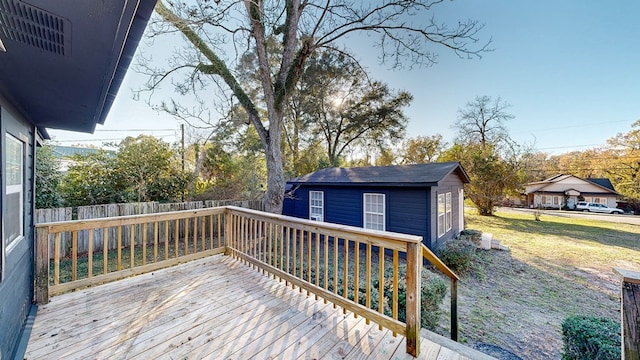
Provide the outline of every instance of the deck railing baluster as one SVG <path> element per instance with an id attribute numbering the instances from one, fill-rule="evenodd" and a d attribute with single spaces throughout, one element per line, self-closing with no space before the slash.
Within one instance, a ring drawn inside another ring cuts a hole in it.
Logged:
<path id="1" fill-rule="evenodd" d="M 54 285 L 58 285 L 59 284 L 60 276 L 60 248 L 61 234 L 62 233 L 59 232 L 55 233 L 54 244 Z"/>
<path id="2" fill-rule="evenodd" d="M 108 271 L 108 228 L 104 226 L 103 231 L 103 275 L 107 273 Z"/>
<path id="3" fill-rule="evenodd" d="M 87 262 L 87 277 L 89 278 L 93 277 L 93 237 L 94 231 L 95 230 L 92 229 L 88 230 L 88 248 L 87 253 L 88 257 Z"/>
<path id="4" fill-rule="evenodd" d="M 78 232 L 73 230 L 72 235 L 72 275 L 71 277 L 72 281 L 78 280 L 77 279 L 77 246 Z"/>

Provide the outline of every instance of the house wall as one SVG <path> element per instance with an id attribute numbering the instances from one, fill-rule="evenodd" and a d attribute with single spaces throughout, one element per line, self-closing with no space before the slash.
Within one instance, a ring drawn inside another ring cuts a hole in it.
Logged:
<path id="1" fill-rule="evenodd" d="M 464 215 L 464 208 L 460 208 L 460 193 L 459 189 L 463 188 L 463 183 L 459 176 L 452 172 L 440 181 L 438 187 L 433 187 L 430 196 L 430 205 L 431 219 L 429 233 L 429 237 L 433 241 L 428 245 L 432 250 L 438 248 L 444 241 L 456 237 L 460 231 L 464 230 L 464 224 L 460 222 Z M 451 192 L 452 198 L 451 204 L 452 206 L 452 223 L 451 230 L 446 231 L 441 237 L 438 237 L 437 220 L 438 194 Z"/>
<path id="2" fill-rule="evenodd" d="M 457 176 L 453 175 L 451 179 L 445 179 L 444 183 L 438 189 L 452 192 L 452 229 L 439 239 L 437 239 L 437 219 L 435 219 L 437 212 L 437 197 L 430 188 L 394 187 L 316 186 L 309 186 L 301 185 L 295 192 L 292 198 L 285 198 L 282 214 L 309 219 L 309 191 L 323 191 L 325 204 L 324 221 L 352 226 L 363 227 L 363 193 L 378 193 L 385 194 L 385 227 L 387 231 L 423 236 L 423 243 L 433 250 L 445 240 L 454 237 L 460 230 L 460 213 L 458 209 L 459 188 L 463 185 Z"/>
<path id="3" fill-rule="evenodd" d="M 1 157 L 2 189 L 0 197 L 2 220 L 0 227 L 2 228 L 0 266 L 0 358 L 5 359 L 13 358 L 26 318 L 31 306 L 33 296 L 34 248 L 33 216 L 34 180 L 34 151 L 33 147 L 35 132 L 35 127 L 23 120 L 10 107 L 7 101 L 0 98 L 0 131 Z M 15 242 L 8 248 L 5 243 L 6 197 L 6 180 L 4 176 L 6 157 L 6 136 L 7 132 L 24 142 L 23 207 L 24 215 L 23 232 L 24 236 Z"/>
<path id="4" fill-rule="evenodd" d="M 617 207 L 616 196 L 606 195 L 599 193 L 581 193 L 580 196 L 569 196 L 565 199 L 564 193 L 559 193 L 542 192 L 538 193 L 529 194 L 532 199 L 531 207 L 539 207 L 554 209 L 561 209 L 565 204 L 565 200 L 568 204 L 566 205 L 571 209 L 575 209 L 575 204 L 582 199 L 588 202 L 597 202 L 613 208 Z M 553 199 L 551 203 L 549 203 L 549 199 Z M 543 201 L 543 195 L 545 198 L 546 202 Z"/>
<path id="5" fill-rule="evenodd" d="M 385 230 L 389 231 L 422 236 L 424 240 L 428 238 L 430 222 L 428 220 L 426 211 L 429 207 L 428 201 L 429 197 L 429 189 L 419 188 L 362 187 L 355 187 L 351 186 L 341 187 L 302 186 L 295 191 L 294 199 L 286 199 L 283 208 L 283 214 L 303 218 L 309 219 L 309 191 L 324 191 L 324 218 L 326 222 L 363 227 L 363 201 L 364 193 L 379 193 L 385 195 Z"/>

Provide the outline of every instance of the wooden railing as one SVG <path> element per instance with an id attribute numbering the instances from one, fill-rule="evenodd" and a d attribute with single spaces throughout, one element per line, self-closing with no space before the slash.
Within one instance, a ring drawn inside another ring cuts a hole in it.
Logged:
<path id="1" fill-rule="evenodd" d="M 37 248 L 36 265 L 36 287 L 35 296 L 38 303 L 47 303 L 49 296 L 83 287 L 124 278 L 129 276 L 152 271 L 184 262 L 223 252 L 225 247 L 223 234 L 225 207 L 214 208 L 74 221 L 46 223 L 36 225 Z M 60 257 L 61 236 L 69 237 L 71 241 L 68 257 Z M 88 238 L 87 251 L 78 252 L 78 236 Z M 51 241 L 54 255 L 48 254 Z"/>
<path id="2" fill-rule="evenodd" d="M 422 238 L 418 236 L 367 230 L 355 227 L 305 220 L 239 208 L 229 207 L 226 217 L 229 228 L 227 247 L 231 255 L 300 289 L 338 305 L 345 309 L 374 322 L 406 337 L 407 352 L 414 356 L 418 355 L 421 323 L 421 273 L 424 257 L 452 279 L 452 316 L 451 331 L 452 337 L 457 337 L 457 276 L 421 243 Z"/>
<path id="3" fill-rule="evenodd" d="M 622 277 L 621 296 L 621 340 L 622 352 L 621 356 L 623 360 L 640 360 L 640 272 L 631 271 L 629 270 L 616 268 L 615 271 Z"/>
<path id="4" fill-rule="evenodd" d="M 421 237 L 294 218 L 231 206 L 153 214 L 40 224 L 36 226 L 37 240 L 36 273 L 36 301 L 41 304 L 48 303 L 48 296 L 79 288 L 156 270 L 161 268 L 223 252 L 288 283 L 292 287 L 324 299 L 370 321 L 406 337 L 407 352 L 416 357 L 420 346 L 421 310 L 421 283 L 423 259 L 427 260 L 451 279 L 451 338 L 457 340 L 457 276 L 421 243 Z M 60 258 L 60 239 L 63 234 L 72 240 L 68 257 Z M 77 247 L 79 234 L 88 238 L 88 251 L 79 254 Z M 53 242 L 54 256 L 49 255 L 49 243 Z"/>

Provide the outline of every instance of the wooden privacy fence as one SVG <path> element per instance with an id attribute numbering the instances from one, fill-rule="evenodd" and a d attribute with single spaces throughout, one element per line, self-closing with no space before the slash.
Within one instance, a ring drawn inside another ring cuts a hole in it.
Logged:
<path id="1" fill-rule="evenodd" d="M 36 209 L 36 224 L 65 221 L 116 217 L 145 214 L 151 214 L 187 210 L 191 210 L 231 205 L 258 210 L 263 210 L 263 203 L 259 200 L 209 200 L 178 203 L 164 203 L 152 202 L 94 205 L 77 207 L 74 215 L 74 209 L 70 207 L 53 209 Z M 117 235 L 117 228 L 110 228 L 106 234 L 109 241 L 104 241 L 102 232 L 95 233 L 92 237 L 93 242 L 92 247 L 93 251 L 103 250 L 103 246 L 107 245 L 107 250 L 115 250 L 117 245 L 116 239 Z M 70 233 L 66 232 L 60 235 L 60 257 L 69 257 L 71 253 L 71 242 Z M 89 249 L 89 243 L 88 232 L 79 232 L 75 250 L 80 254 L 87 253 Z M 133 238 L 137 240 L 137 245 L 141 245 L 143 226 L 137 226 Z M 123 243 L 128 245 L 131 238 L 130 229 L 123 229 Z M 52 260 L 54 252 L 54 243 L 52 238 L 49 244 L 49 253 Z M 175 224 L 171 223 L 168 230 L 172 235 L 175 231 Z M 184 236 L 184 227 L 179 227 L 179 236 Z M 166 230 L 160 229 L 161 233 Z"/>
<path id="2" fill-rule="evenodd" d="M 416 357 L 419 347 L 421 320 L 421 275 L 423 256 L 429 258 L 433 264 L 452 279 L 452 337 L 457 335 L 457 276 L 421 243 L 422 238 L 418 236 L 367 230 L 360 228 L 306 220 L 232 207 L 228 207 L 226 218 L 229 239 L 226 243 L 231 255 L 300 289 L 329 301 L 379 324 L 407 338 L 407 352 Z"/>

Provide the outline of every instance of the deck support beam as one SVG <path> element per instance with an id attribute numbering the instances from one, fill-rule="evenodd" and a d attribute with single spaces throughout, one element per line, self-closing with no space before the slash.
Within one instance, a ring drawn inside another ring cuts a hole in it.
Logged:
<path id="1" fill-rule="evenodd" d="M 640 272 L 636 272 L 622 269 L 615 269 L 616 272 L 622 276 L 621 297 L 621 305 L 622 357 L 623 360 L 640 360 Z"/>

